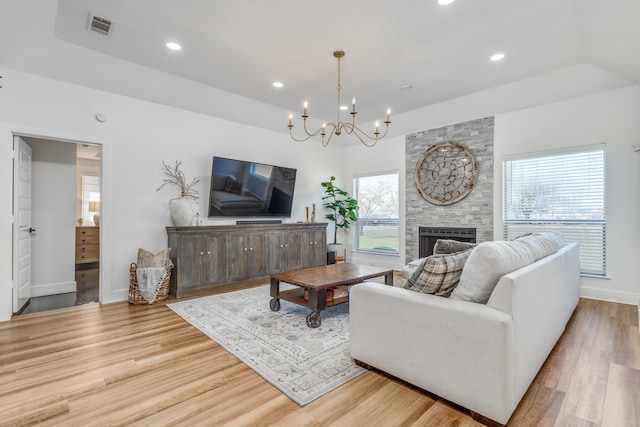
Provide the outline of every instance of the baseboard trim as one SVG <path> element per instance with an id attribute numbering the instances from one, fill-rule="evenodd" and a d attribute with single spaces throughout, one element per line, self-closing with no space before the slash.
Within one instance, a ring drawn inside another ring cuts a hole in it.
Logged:
<path id="1" fill-rule="evenodd" d="M 72 282 L 57 283 L 32 286 L 31 291 L 31 297 L 37 297 L 46 296 L 72 292 L 76 292 L 77 288 L 77 285 L 75 281 L 70 281 Z"/>
<path id="2" fill-rule="evenodd" d="M 636 293 L 618 291 L 581 286 L 580 291 L 580 297 L 611 302 L 634 305 L 640 306 L 640 294 Z"/>

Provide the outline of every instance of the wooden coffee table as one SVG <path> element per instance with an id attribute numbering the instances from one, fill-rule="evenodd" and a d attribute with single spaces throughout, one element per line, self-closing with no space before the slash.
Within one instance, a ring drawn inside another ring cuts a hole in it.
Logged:
<path id="1" fill-rule="evenodd" d="M 280 298 L 309 308 L 311 312 L 306 319 L 307 326 L 317 329 L 321 324 L 320 312 L 327 307 L 348 302 L 348 295 L 328 301 L 326 299 L 327 289 L 343 285 L 353 285 L 375 277 L 384 276 L 386 285 L 393 285 L 393 270 L 384 268 L 346 263 L 342 263 L 280 273 L 271 275 L 270 284 L 270 294 L 272 298 L 269 303 L 272 311 L 280 311 Z M 298 287 L 290 290 L 280 290 L 280 282 L 288 283 Z M 303 298 L 306 289 L 308 293 L 308 299 Z"/>

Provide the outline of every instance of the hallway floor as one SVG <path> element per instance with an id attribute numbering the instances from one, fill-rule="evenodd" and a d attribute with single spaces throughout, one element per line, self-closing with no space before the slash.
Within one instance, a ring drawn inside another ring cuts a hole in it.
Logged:
<path id="1" fill-rule="evenodd" d="M 99 301 L 99 273 L 98 262 L 91 264 L 77 264 L 75 276 L 76 284 L 76 292 L 72 292 L 59 294 L 36 297 L 32 297 L 27 305 L 20 314 L 34 313 L 92 303 Z"/>

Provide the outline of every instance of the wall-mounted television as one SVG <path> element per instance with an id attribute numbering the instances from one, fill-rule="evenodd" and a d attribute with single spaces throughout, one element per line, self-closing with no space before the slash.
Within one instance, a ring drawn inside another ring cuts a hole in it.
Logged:
<path id="1" fill-rule="evenodd" d="M 275 217 L 290 218 L 291 214 L 297 169 L 261 163 L 218 157 L 213 157 L 211 180 L 209 194 L 208 217 Z"/>

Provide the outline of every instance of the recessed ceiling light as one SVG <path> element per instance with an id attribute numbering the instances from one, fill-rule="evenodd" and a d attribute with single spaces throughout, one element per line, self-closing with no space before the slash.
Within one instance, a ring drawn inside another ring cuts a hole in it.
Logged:
<path id="1" fill-rule="evenodd" d="M 399 86 L 399 89 L 402 90 L 410 90 L 412 88 L 412 84 L 408 83 L 407 83 Z"/>
<path id="2" fill-rule="evenodd" d="M 284 86 L 282 82 L 278 81 L 274 81 L 272 84 L 273 87 L 276 88 L 282 88 Z"/>
<path id="3" fill-rule="evenodd" d="M 504 53 L 496 53 L 490 57 L 490 60 L 495 62 L 504 59 L 505 55 Z"/>
<path id="4" fill-rule="evenodd" d="M 166 45 L 166 47 L 172 50 L 176 51 L 181 50 L 181 45 L 175 42 L 167 42 Z"/>
<path id="5" fill-rule="evenodd" d="M 456 0 L 438 0 L 438 4 L 442 5 L 445 6 L 443 5 L 448 5 L 454 2 Z"/>
<path id="6" fill-rule="evenodd" d="M 348 110 L 348 106 L 344 105 L 342 105 L 338 108 L 342 111 L 344 111 Z"/>

